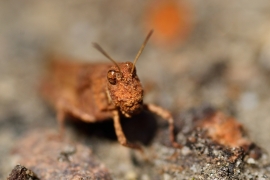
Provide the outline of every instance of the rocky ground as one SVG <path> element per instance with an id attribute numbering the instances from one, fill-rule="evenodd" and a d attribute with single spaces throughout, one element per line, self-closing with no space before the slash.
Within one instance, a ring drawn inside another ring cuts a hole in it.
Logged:
<path id="1" fill-rule="evenodd" d="M 269 116 L 270 98 L 269 94 L 270 86 L 269 80 L 270 70 L 270 3 L 264 0 L 250 1 L 216 1 L 212 0 L 202 1 L 170 1 L 173 5 L 166 9 L 162 1 L 156 2 L 137 1 L 131 2 L 114 2 L 106 0 L 94 1 L 55 1 L 51 0 L 40 2 L 31 0 L 17 1 L 2 1 L 0 3 L 0 179 L 18 179 L 18 177 L 48 179 L 64 177 L 70 179 L 88 178 L 115 179 L 269 179 L 270 172 L 268 155 L 270 151 L 269 134 L 270 121 Z M 39 97 L 38 87 L 47 64 L 49 54 L 54 53 L 89 62 L 109 62 L 92 46 L 92 42 L 97 42 L 115 59 L 119 61 L 133 60 L 146 35 L 152 27 L 155 31 L 137 64 L 137 72 L 145 88 L 145 101 L 157 104 L 171 111 L 175 119 L 177 141 L 183 145 L 183 149 L 175 149 L 170 145 L 166 122 L 146 112 L 131 119 L 123 119 L 122 124 L 128 139 L 144 144 L 145 155 L 121 146 L 116 140 L 112 122 L 89 124 L 68 122 L 65 140 L 59 141 L 50 137 L 57 133 L 57 124 L 54 111 Z M 175 11 L 183 17 L 178 19 L 170 13 Z M 162 20 L 163 16 L 172 19 L 170 24 Z"/>

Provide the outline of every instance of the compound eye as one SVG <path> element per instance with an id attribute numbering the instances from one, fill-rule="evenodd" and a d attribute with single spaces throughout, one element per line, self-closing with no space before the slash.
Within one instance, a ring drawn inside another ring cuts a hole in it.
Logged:
<path id="1" fill-rule="evenodd" d="M 107 74 L 107 78 L 110 84 L 115 85 L 116 83 L 116 75 L 117 77 L 116 73 L 117 74 L 115 70 L 109 70 Z"/>

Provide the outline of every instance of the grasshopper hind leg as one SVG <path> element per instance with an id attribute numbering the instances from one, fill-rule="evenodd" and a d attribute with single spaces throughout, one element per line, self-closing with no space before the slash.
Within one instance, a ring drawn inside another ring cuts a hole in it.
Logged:
<path id="1" fill-rule="evenodd" d="M 66 115 L 69 114 L 75 117 L 75 118 L 79 118 L 87 122 L 94 122 L 95 120 L 95 118 L 87 113 L 83 111 L 64 100 L 59 100 L 56 106 L 57 112 L 57 118 L 59 130 L 59 136 L 62 137 L 64 136 L 65 132 L 65 123 Z"/>

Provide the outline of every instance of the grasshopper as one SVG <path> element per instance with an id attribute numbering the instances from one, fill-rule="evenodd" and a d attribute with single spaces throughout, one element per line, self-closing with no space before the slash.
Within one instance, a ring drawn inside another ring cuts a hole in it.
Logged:
<path id="1" fill-rule="evenodd" d="M 143 104 L 143 88 L 137 75 L 135 65 L 143 50 L 153 31 L 152 29 L 149 33 L 143 43 L 133 63 L 131 62 L 124 62 L 118 63 L 109 56 L 98 44 L 94 43 L 93 46 L 113 63 L 78 63 L 59 59 L 52 62 L 51 69 L 44 81 L 42 90 L 43 94 L 56 110 L 58 123 L 60 128 L 60 136 L 64 131 L 64 122 L 67 114 L 71 115 L 87 123 L 93 123 L 111 119 L 113 119 L 115 131 L 120 144 L 124 146 L 142 151 L 141 145 L 130 143 L 123 132 L 120 121 L 120 114 L 122 114 L 126 117 L 130 117 L 141 112 L 143 110 L 147 110 L 162 117 L 164 119 L 168 121 L 170 134 L 170 140 L 175 147 L 182 147 L 175 141 L 174 130 L 174 120 L 170 112 L 154 104 Z"/>

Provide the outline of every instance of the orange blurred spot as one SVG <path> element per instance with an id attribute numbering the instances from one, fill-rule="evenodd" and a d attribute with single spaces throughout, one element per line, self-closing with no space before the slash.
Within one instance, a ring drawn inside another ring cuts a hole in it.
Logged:
<path id="1" fill-rule="evenodd" d="M 146 10 L 146 18 L 145 16 L 146 24 L 146 30 L 154 29 L 155 34 L 153 37 L 154 42 L 159 45 L 172 45 L 176 44 L 183 42 L 187 38 L 190 33 L 192 29 L 192 14 L 190 8 L 187 3 L 171 0 L 160 0 L 158 1 L 154 1 L 150 5 Z"/>
<path id="2" fill-rule="evenodd" d="M 200 127 L 207 130 L 207 132 L 208 136 L 212 138 L 212 139 L 220 144 L 221 144 L 232 147 L 243 147 L 245 150 L 251 143 L 244 135 L 244 133 L 242 125 L 234 119 L 235 118 L 225 116 L 222 112 L 216 112 L 216 113 L 209 117 L 200 121 L 199 126 Z"/>

